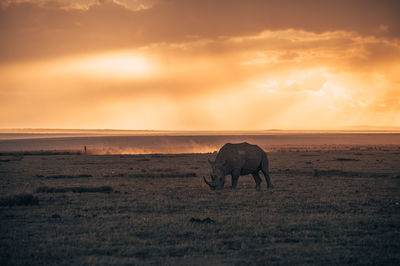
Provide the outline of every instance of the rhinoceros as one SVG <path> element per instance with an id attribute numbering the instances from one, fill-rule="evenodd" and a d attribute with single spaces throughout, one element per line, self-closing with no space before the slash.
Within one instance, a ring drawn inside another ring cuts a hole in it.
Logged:
<path id="1" fill-rule="evenodd" d="M 232 188 L 236 188 L 238 180 L 240 175 L 252 174 L 256 184 L 256 189 L 260 191 L 260 185 L 262 181 L 259 174 L 260 169 L 263 172 L 268 188 L 273 188 L 269 174 L 267 154 L 258 146 L 249 144 L 245 142 L 236 144 L 227 143 L 220 149 L 214 162 L 209 159 L 208 160 L 212 167 L 211 179 L 210 183 L 204 176 L 203 178 L 205 182 L 212 190 L 217 189 L 223 189 L 226 175 L 231 175 L 232 179 Z"/>

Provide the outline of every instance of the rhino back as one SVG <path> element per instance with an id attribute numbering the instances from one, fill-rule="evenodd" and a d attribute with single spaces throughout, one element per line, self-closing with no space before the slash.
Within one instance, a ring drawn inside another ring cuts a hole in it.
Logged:
<path id="1" fill-rule="evenodd" d="M 242 175 L 251 173 L 255 171 L 260 167 L 261 161 L 263 157 L 264 151 L 256 145 L 252 145 L 245 142 L 243 143 L 233 144 L 229 143 L 225 144 L 220 150 L 218 154 L 216 159 L 216 163 L 220 165 L 224 165 L 226 172 L 230 172 L 234 169 L 240 169 Z"/>

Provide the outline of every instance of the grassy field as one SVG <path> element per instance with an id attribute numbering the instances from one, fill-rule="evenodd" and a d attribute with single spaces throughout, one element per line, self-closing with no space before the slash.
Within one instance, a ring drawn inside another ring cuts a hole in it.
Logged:
<path id="1" fill-rule="evenodd" d="M 400 265 L 400 148 L 387 149 L 277 151 L 268 153 L 273 189 L 267 190 L 264 179 L 261 191 L 256 191 L 252 176 L 241 176 L 236 190 L 210 191 L 201 179 L 211 171 L 206 158 L 214 159 L 215 154 L 135 155 L 50 155 L 0 156 L 0 265 L 61 265 L 126 264 L 149 265 L 297 265 L 301 264 L 330 265 Z M 225 184 L 230 187 L 230 177 Z"/>

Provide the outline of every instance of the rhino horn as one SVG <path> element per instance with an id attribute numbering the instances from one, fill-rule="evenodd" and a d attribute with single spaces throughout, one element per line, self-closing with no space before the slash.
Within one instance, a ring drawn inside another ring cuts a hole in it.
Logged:
<path id="1" fill-rule="evenodd" d="M 205 183 L 212 189 L 216 188 L 215 187 L 215 186 L 211 184 L 211 183 L 207 181 L 205 177 L 203 177 Z"/>

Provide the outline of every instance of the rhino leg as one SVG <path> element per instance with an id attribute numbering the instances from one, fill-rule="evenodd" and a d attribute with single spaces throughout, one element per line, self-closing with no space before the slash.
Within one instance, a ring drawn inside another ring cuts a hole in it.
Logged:
<path id="1" fill-rule="evenodd" d="M 255 181 L 256 185 L 256 190 L 260 190 L 260 185 L 262 181 L 259 175 L 258 171 L 253 173 L 252 174 L 252 175 Z"/>
<path id="2" fill-rule="evenodd" d="M 264 175 L 267 185 L 267 188 L 273 188 L 273 185 L 272 185 L 268 170 L 264 171 L 262 168 L 262 171 Z"/>
<path id="3" fill-rule="evenodd" d="M 273 187 L 269 174 L 269 165 L 268 160 L 266 155 L 265 155 L 262 161 L 261 166 L 261 170 L 263 173 L 267 184 L 267 188 L 273 188 Z"/>
<path id="4" fill-rule="evenodd" d="M 267 188 L 273 188 L 273 186 L 271 182 L 271 180 L 269 174 L 265 174 L 264 173 L 267 184 Z"/>
<path id="5" fill-rule="evenodd" d="M 232 188 L 236 188 L 240 174 L 240 170 L 234 170 L 231 175 L 232 179 Z"/>

